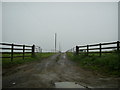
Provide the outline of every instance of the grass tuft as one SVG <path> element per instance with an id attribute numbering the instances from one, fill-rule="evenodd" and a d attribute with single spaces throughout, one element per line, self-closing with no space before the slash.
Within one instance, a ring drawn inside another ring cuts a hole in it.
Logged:
<path id="1" fill-rule="evenodd" d="M 30 57 L 25 57 L 24 60 L 22 57 L 14 58 L 13 59 L 12 63 L 10 58 L 3 58 L 2 61 L 2 68 L 10 68 L 14 66 L 16 66 L 22 64 L 31 62 L 35 61 L 39 61 L 43 59 L 44 58 L 48 58 L 48 57 L 53 55 L 56 53 L 36 53 L 34 58 Z M 3 56 L 10 56 L 10 54 L 3 54 Z M 31 54 L 26 54 L 26 56 L 29 56 L 27 55 L 31 56 L 29 55 Z M 15 53 L 14 56 L 18 56 L 18 54 L 16 55 Z M 22 54 L 19 54 L 20 57 Z"/>
<path id="2" fill-rule="evenodd" d="M 81 55 L 75 55 L 71 53 L 67 53 L 68 58 L 78 63 L 78 65 L 79 65 L 84 68 L 91 69 L 89 70 L 97 71 L 103 74 L 108 75 L 116 76 L 120 76 L 120 55 L 117 54 L 119 53 L 112 53 L 106 54 L 102 54 L 102 56 L 100 57 L 96 55 L 89 56 Z"/>

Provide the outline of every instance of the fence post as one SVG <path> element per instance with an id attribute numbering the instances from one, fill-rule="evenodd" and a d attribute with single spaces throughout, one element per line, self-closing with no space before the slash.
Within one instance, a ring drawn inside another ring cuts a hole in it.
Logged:
<path id="1" fill-rule="evenodd" d="M 87 57 L 89 53 L 89 45 L 87 45 Z"/>
<path id="2" fill-rule="evenodd" d="M 76 55 L 80 54 L 79 53 L 79 48 L 80 47 L 76 46 Z"/>
<path id="3" fill-rule="evenodd" d="M 117 43 L 117 51 L 119 51 L 119 46 L 120 48 L 119 42 L 118 40 Z"/>
<path id="4" fill-rule="evenodd" d="M 35 55 L 35 45 L 33 45 L 32 48 L 32 57 L 36 56 Z"/>
<path id="5" fill-rule="evenodd" d="M 24 59 L 25 47 L 25 45 L 23 45 L 23 59 Z"/>
<path id="6" fill-rule="evenodd" d="M 117 42 L 117 51 L 119 58 L 120 56 L 120 48 L 119 50 L 120 44 L 118 43 L 120 43 L 118 40 Z"/>
<path id="7" fill-rule="evenodd" d="M 13 61 L 13 54 L 14 44 L 12 42 L 11 49 L 11 61 Z"/>
<path id="8" fill-rule="evenodd" d="M 100 58 L 101 56 L 101 43 L 99 44 L 100 48 Z"/>

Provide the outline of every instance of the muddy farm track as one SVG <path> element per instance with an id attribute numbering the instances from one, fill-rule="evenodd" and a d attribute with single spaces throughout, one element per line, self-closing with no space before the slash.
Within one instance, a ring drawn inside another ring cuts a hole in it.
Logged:
<path id="1" fill-rule="evenodd" d="M 99 74 L 94 73 L 91 71 L 85 70 L 79 67 L 75 62 L 68 60 L 65 53 L 63 54 L 57 54 L 50 57 L 46 59 L 44 59 L 40 61 L 35 62 L 27 64 L 21 65 L 13 69 L 5 70 L 3 70 L 4 75 L 3 76 L 3 88 L 55 88 L 55 82 L 74 82 L 84 87 L 92 88 L 111 88 L 109 87 L 115 88 L 120 87 L 120 78 L 118 78 L 106 77 Z"/>

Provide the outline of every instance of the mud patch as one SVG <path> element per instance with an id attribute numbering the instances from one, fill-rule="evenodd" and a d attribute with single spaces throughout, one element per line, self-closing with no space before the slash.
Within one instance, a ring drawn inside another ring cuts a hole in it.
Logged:
<path id="1" fill-rule="evenodd" d="M 40 61 L 42 62 L 37 62 L 26 64 L 22 66 L 16 67 L 15 69 L 7 70 L 6 69 L 7 74 L 4 75 L 2 79 L 3 79 L 3 84 L 2 82 L 3 88 L 9 87 L 10 88 L 46 88 L 62 88 L 60 87 L 67 88 L 76 88 L 78 87 L 83 88 L 81 87 L 87 88 L 91 87 L 96 88 L 119 88 L 120 82 L 120 78 L 117 78 L 105 77 L 101 75 L 97 75 L 95 74 L 91 71 L 85 70 L 79 67 L 76 63 L 71 61 L 67 58 L 66 54 L 57 54 L 43 60 Z"/>
<path id="2" fill-rule="evenodd" d="M 86 88 L 74 82 L 56 82 L 55 84 L 55 88 Z"/>

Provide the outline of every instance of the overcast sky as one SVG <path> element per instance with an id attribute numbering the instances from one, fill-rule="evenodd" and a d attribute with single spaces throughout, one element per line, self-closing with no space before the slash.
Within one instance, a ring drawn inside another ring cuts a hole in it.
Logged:
<path id="1" fill-rule="evenodd" d="M 2 3 L 0 3 L 0 43 L 2 40 Z"/>
<path id="2" fill-rule="evenodd" d="M 3 2 L 2 5 L 2 14 L 3 20 L 2 25 L 3 23 L 2 31 L 3 29 L 2 36 L 3 42 L 13 43 L 22 44 L 26 44 L 30 45 L 34 44 L 43 48 L 43 50 L 49 50 L 54 49 L 54 34 L 57 33 L 57 50 L 59 46 L 59 42 L 60 43 L 62 51 L 65 51 L 77 45 L 82 45 L 98 43 L 102 42 L 106 42 L 117 41 L 118 39 L 118 3 L 116 2 L 88 2 L 82 3 L 84 2 L 76 2 L 72 3 L 68 2 L 63 2 L 55 3 L 49 2 L 45 3 L 41 2 L 37 3 L 29 2 L 25 3 L 21 2 L 13 3 L 15 2 Z"/>

